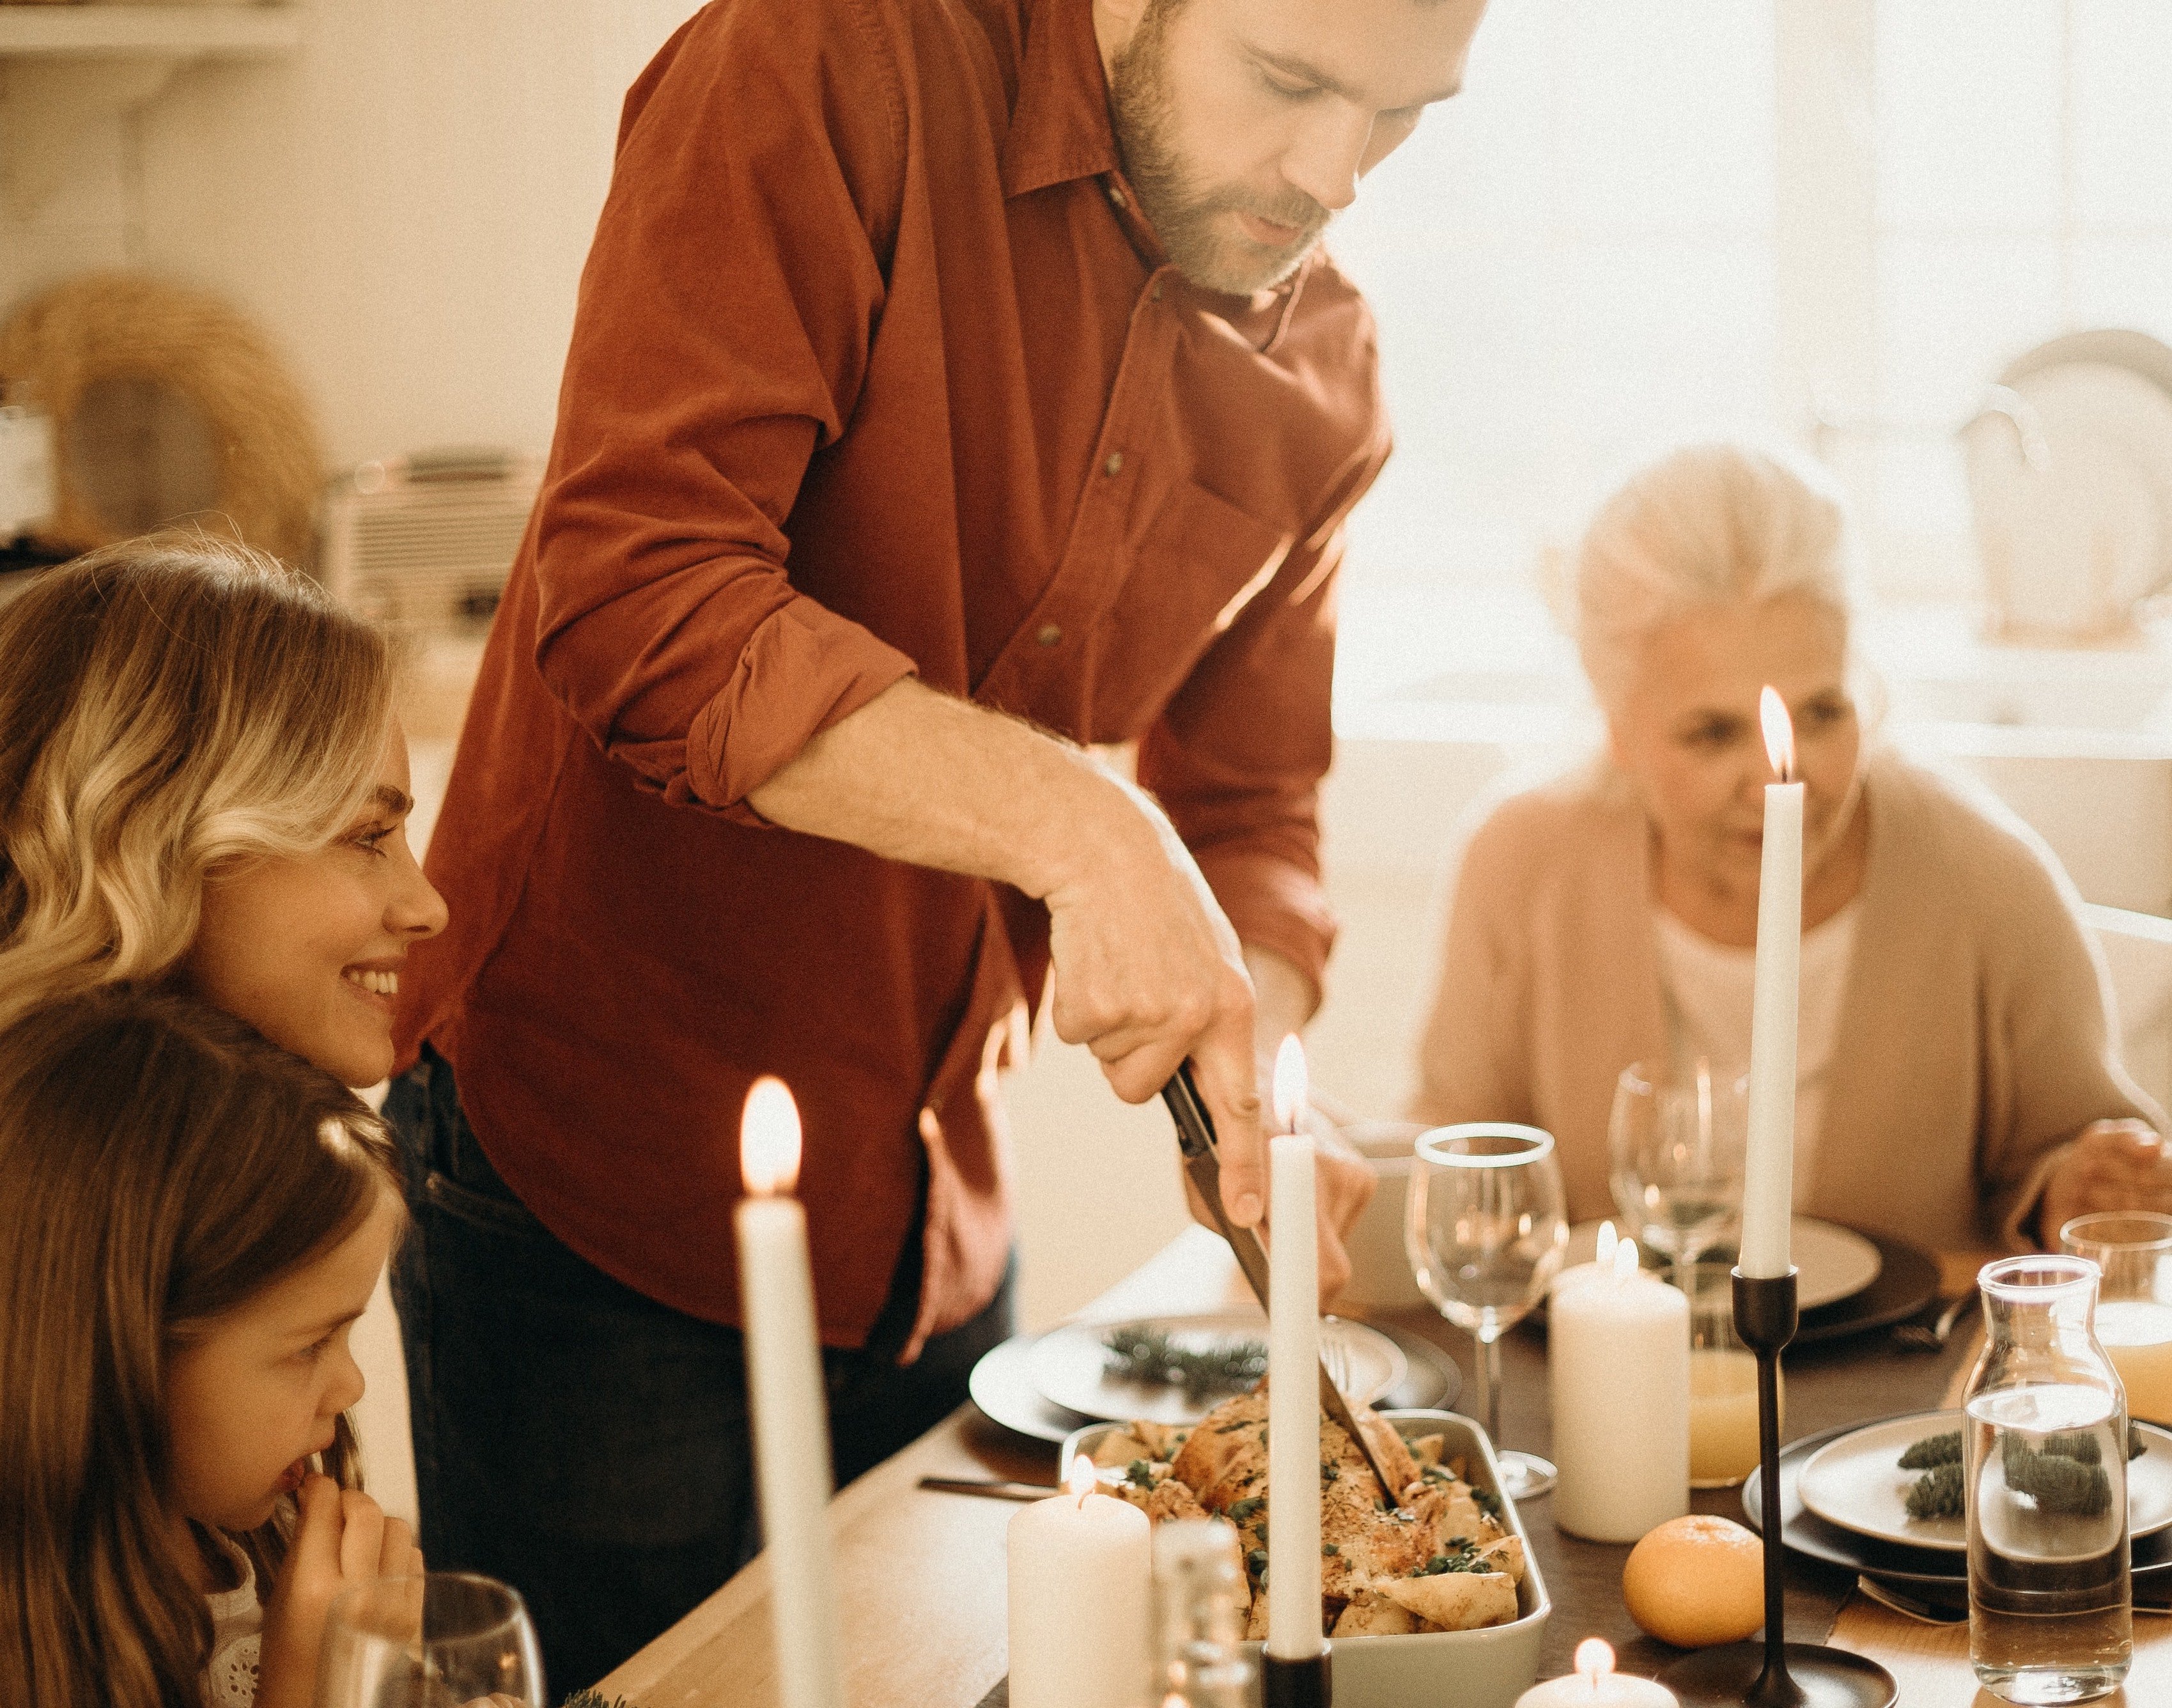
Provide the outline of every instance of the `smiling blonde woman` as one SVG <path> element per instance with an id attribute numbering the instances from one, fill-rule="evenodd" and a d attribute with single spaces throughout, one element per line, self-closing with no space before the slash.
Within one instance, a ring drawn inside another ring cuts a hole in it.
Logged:
<path id="1" fill-rule="evenodd" d="M 444 906 L 407 852 L 403 828 L 409 802 L 405 743 L 392 711 L 393 664 L 384 636 L 272 559 L 208 537 L 174 534 L 122 542 L 48 572 L 0 611 L 0 1030 L 51 1002 L 103 984 L 181 985 L 352 1085 L 371 1084 L 390 1070 L 391 1000 L 406 948 L 443 927 Z"/>
<path id="2" fill-rule="evenodd" d="M 2162 1120 L 2123 1072 L 2112 1044 L 2103 969 L 2082 925 L 2073 887 L 2037 836 L 1990 799 L 1867 743 L 1851 686 L 1846 518 L 1821 475 L 1785 457 L 1723 443 L 1684 448 L 1637 475 L 1599 510 L 1574 559 L 1578 649 L 1607 725 L 1607 751 L 1589 767 L 1496 804 L 1469 840 L 1454 883 L 1438 995 L 1420 1048 L 1419 1119 L 1530 1121 L 1556 1134 L 1574 1216 L 1610 1215 L 1607 1125 L 1617 1075 L 1632 1061 L 1699 1055 L 1737 1072 L 1747 1062 L 1764 786 L 1771 777 L 1757 721 L 1761 688 L 1776 686 L 1793 716 L 1807 804 L 1795 1201 L 1805 1212 L 1948 1248 L 2055 1239 L 2064 1218 L 2097 1207 L 2172 1208 L 2172 1172 L 2156 1131 Z"/>

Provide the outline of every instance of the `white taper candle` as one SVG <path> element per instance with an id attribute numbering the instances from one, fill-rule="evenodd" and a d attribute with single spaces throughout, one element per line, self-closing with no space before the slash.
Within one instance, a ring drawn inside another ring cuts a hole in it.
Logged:
<path id="1" fill-rule="evenodd" d="M 1320 1464 L 1317 1263 L 1314 1227 L 1314 1147 L 1309 1136 L 1293 1135 L 1272 1138 L 1270 1320 L 1268 1653 L 1282 1659 L 1302 1659 L 1317 1654 L 1322 1647 Z"/>
<path id="2" fill-rule="evenodd" d="M 804 1210 L 792 1193 L 798 1170 L 801 1142 L 798 1112 L 782 1082 L 764 1077 L 749 1092 L 742 1122 L 740 1163 L 748 1195 L 735 1209 L 734 1219 L 759 1501 L 771 1581 L 771 1620 L 782 1708 L 839 1708 L 843 1700 L 835 1635 L 836 1614 L 826 1512 L 832 1485 L 824 1386 Z"/>
<path id="3" fill-rule="evenodd" d="M 1768 753 L 1782 781 L 1765 787 L 1756 939 L 1746 1166 L 1739 1266 L 1747 1276 L 1776 1279 L 1789 1270 L 1803 880 L 1804 785 L 1790 780 L 1793 768 L 1793 733 L 1779 694 L 1767 686 L 1760 702 Z"/>

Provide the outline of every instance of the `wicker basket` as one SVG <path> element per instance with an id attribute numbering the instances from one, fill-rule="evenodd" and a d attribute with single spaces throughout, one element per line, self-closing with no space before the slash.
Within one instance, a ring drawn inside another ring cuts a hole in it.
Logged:
<path id="1" fill-rule="evenodd" d="M 81 551 L 108 544 L 123 534 L 91 508 L 66 449 L 70 421 L 89 386 L 108 379 L 148 380 L 169 388 L 202 411 L 217 450 L 217 497 L 207 512 L 189 518 L 298 564 L 309 558 L 323 467 L 315 426 L 298 388 L 261 332 L 237 310 L 214 295 L 137 274 L 113 272 L 81 276 L 28 301 L 0 330 L 0 375 L 25 382 L 59 428 L 57 501 L 51 522 L 37 536 L 48 544 Z"/>

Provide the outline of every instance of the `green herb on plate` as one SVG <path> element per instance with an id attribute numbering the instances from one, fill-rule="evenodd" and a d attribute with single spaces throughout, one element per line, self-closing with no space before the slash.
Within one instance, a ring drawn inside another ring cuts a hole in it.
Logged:
<path id="1" fill-rule="evenodd" d="M 1196 1404 L 1217 1395 L 1242 1393 L 1254 1387 L 1266 1372 L 1267 1355 L 1265 1343 L 1250 1340 L 1220 1343 L 1203 1350 L 1181 1345 L 1162 1330 L 1138 1324 L 1112 1329 L 1103 1339 L 1107 1373 L 1120 1380 L 1183 1388 L 1186 1399 Z"/>

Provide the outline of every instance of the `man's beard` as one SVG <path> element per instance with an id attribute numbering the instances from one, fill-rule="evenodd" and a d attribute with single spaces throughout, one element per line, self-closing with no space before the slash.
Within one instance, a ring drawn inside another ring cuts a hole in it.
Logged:
<path id="1" fill-rule="evenodd" d="M 1125 169 L 1143 215 L 1152 225 L 1177 269 L 1195 283 L 1215 291 L 1242 295 L 1272 287 L 1288 277 L 1318 240 L 1331 216 L 1314 199 L 1293 189 L 1282 196 L 1264 196 L 1234 185 L 1197 185 L 1175 141 L 1175 111 L 1166 78 L 1166 26 L 1180 0 L 1153 0 L 1115 62 L 1110 82 L 1112 121 Z M 1233 212 L 1298 229 L 1300 235 L 1287 245 L 1266 245 L 1230 229 Z"/>

